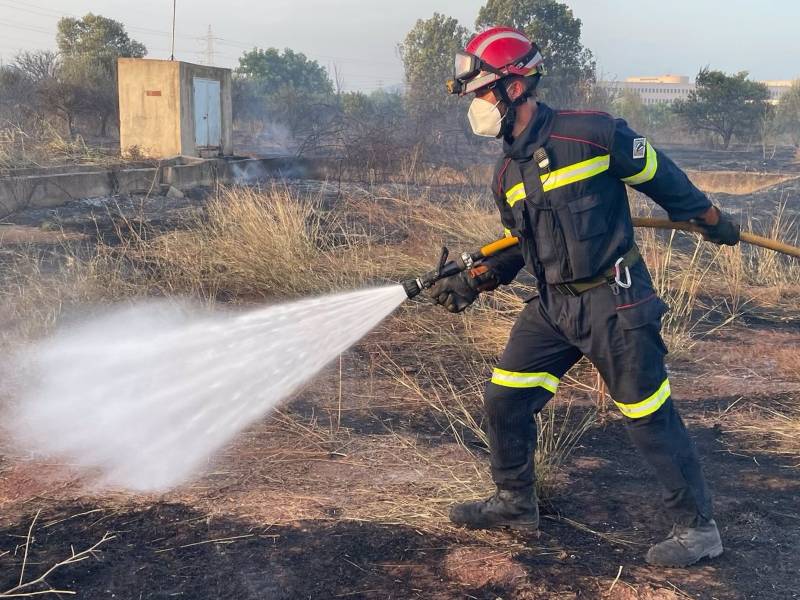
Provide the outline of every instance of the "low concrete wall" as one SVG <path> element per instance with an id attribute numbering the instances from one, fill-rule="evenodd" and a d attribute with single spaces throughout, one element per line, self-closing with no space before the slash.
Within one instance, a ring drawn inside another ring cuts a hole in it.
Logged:
<path id="1" fill-rule="evenodd" d="M 107 196 L 124 193 L 146 192 L 153 189 L 157 189 L 160 182 L 160 168 L 142 168 L 140 169 L 73 172 L 42 175 L 32 175 L 0 179 L 0 216 L 26 208 L 45 208 L 59 206 L 71 201 L 87 198 Z"/>
<path id="2" fill-rule="evenodd" d="M 219 176 L 220 167 L 219 162 L 226 162 L 214 159 L 211 159 L 193 164 L 167 166 L 162 169 L 162 174 L 161 183 L 165 185 L 170 185 L 181 190 L 198 186 L 210 186 L 220 181 Z"/>
<path id="3" fill-rule="evenodd" d="M 62 205 L 75 200 L 119 194 L 161 192 L 161 186 L 172 186 L 181 190 L 202 186 L 212 186 L 218 184 L 245 184 L 273 177 L 313 177 L 319 174 L 322 168 L 301 159 L 289 158 L 249 159 L 198 159 L 187 157 L 179 157 L 162 165 L 134 168 L 96 170 L 96 168 L 78 171 L 70 167 L 65 172 L 30 174 L 0 178 L 0 218 L 24 208 L 47 208 Z"/>
<path id="4" fill-rule="evenodd" d="M 163 168 L 145 168 L 113 171 L 109 173 L 113 185 L 115 190 L 113 193 L 146 193 L 155 190 L 157 191 L 161 181 L 163 170 Z"/>
<path id="5" fill-rule="evenodd" d="M 185 160 L 184 157 L 177 156 L 163 161 L 149 161 L 101 164 L 82 164 L 64 165 L 44 167 L 32 167 L 8 169 L 0 169 L 0 179 L 8 177 L 15 177 L 39 175 L 57 175 L 71 173 L 96 172 L 127 169 L 134 169 L 152 167 L 165 164 L 184 164 Z"/>
<path id="6" fill-rule="evenodd" d="M 108 172 L 78 172 L 52 175 L 39 175 L 10 178 L 0 180 L 0 214 L 7 214 L 23 208 L 34 207 L 38 208 L 58 206 L 73 200 L 90 197 L 109 195 L 112 188 Z"/>

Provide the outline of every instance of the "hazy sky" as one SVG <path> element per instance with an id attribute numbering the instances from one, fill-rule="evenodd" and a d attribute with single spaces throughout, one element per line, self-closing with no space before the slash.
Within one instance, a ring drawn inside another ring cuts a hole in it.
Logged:
<path id="1" fill-rule="evenodd" d="M 679 0 L 570 0 L 566 2 L 583 22 L 583 42 L 595 52 L 601 74 L 609 78 L 670 73 L 693 75 L 704 65 L 729 71 L 748 70 L 756 79 L 790 79 L 800 77 L 800 2 L 793 0 Z M 336 64 L 347 89 L 374 89 L 381 85 L 393 85 L 402 82 L 402 66 L 395 47 L 418 18 L 427 18 L 437 11 L 457 18 L 464 25 L 472 27 L 482 0 L 214 0 L 177 0 L 176 58 L 194 62 L 204 61 L 208 26 L 212 28 L 215 65 L 236 66 L 239 54 L 252 47 L 289 47 L 307 54 L 329 68 Z M 20 49 L 53 48 L 56 21 L 63 15 L 79 16 L 92 11 L 124 22 L 131 36 L 147 45 L 150 58 L 169 58 L 172 0 L 0 0 L 0 58 L 7 61 Z"/>

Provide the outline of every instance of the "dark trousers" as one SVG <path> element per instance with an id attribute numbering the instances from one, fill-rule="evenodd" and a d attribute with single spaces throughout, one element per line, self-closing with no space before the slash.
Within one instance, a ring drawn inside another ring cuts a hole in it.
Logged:
<path id="1" fill-rule="evenodd" d="M 692 525 L 712 517 L 710 494 L 705 483 L 696 450 L 672 401 L 664 359 L 667 351 L 660 334 L 661 318 L 667 307 L 656 295 L 644 262 L 631 266 L 633 285 L 616 293 L 606 284 L 575 296 L 564 295 L 548 286 L 542 286 L 540 296 L 528 303 L 516 322 L 503 355 L 485 390 L 486 425 L 490 447 L 493 479 L 500 489 L 521 489 L 534 483 L 533 457 L 537 433 L 534 417 L 555 393 L 559 380 L 584 355 L 595 365 L 606 383 L 615 403 L 624 415 L 626 428 L 633 443 L 653 470 L 662 485 L 664 506 L 674 521 L 683 525 Z"/>

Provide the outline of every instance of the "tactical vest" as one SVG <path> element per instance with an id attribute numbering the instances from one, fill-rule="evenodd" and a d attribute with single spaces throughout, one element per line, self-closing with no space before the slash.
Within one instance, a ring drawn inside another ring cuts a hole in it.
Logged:
<path id="1" fill-rule="evenodd" d="M 495 197 L 509 233 L 519 237 L 527 267 L 542 282 L 554 284 L 578 281 L 595 277 L 612 267 L 617 259 L 631 248 L 634 241 L 632 224 L 625 183 L 610 173 L 611 151 L 615 128 L 615 120 L 604 112 L 554 111 L 541 103 L 533 124 L 522 135 L 527 137 L 514 142 L 515 152 L 501 160 L 495 173 Z M 532 157 L 538 146 L 547 152 L 550 164 L 542 169 Z"/>

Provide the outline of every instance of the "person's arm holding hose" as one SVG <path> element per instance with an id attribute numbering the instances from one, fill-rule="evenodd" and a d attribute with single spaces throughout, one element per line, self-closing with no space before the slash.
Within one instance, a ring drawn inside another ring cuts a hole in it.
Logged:
<path id="1" fill-rule="evenodd" d="M 494 254 L 481 261 L 472 268 L 453 276 L 440 280 L 430 288 L 429 293 L 433 300 L 453 313 L 461 312 L 474 302 L 481 292 L 494 290 L 500 285 L 508 285 L 515 279 L 517 274 L 526 264 L 520 247 L 515 245 Z M 499 210 L 506 237 L 512 236 L 511 229 L 514 225 L 514 218 L 507 203 L 504 199 L 500 181 L 503 177 L 498 177 L 504 170 L 502 159 L 496 169 L 495 182 L 491 187 L 495 202 Z"/>
<path id="2" fill-rule="evenodd" d="M 646 138 L 633 131 L 623 119 L 617 119 L 612 147 L 610 168 L 623 182 L 651 198 L 665 210 L 672 221 L 690 221 L 704 230 L 703 238 L 717 244 L 734 245 L 738 243 L 740 234 L 739 226 L 726 214 L 711 203 L 707 196 L 694 185 L 683 171 L 666 155 L 652 147 Z"/>

